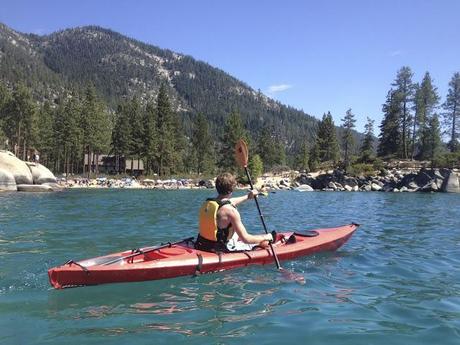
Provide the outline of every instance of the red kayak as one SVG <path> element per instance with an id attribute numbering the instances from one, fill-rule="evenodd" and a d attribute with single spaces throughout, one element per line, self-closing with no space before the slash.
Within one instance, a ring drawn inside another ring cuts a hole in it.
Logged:
<path id="1" fill-rule="evenodd" d="M 61 266 L 49 269 L 48 274 L 51 285 L 57 289 L 80 286 L 110 283 L 144 281 L 162 279 L 220 271 L 256 264 L 269 264 L 274 262 L 274 258 L 270 249 L 257 248 L 250 251 L 215 253 L 195 249 L 193 238 L 189 238 L 175 243 L 170 243 L 156 247 L 150 247 L 127 251 L 75 262 L 69 261 Z M 306 233 L 290 232 L 278 233 L 277 240 L 273 245 L 279 260 L 287 260 L 324 251 L 334 251 L 343 245 L 352 235 L 359 225 L 354 223 L 339 227 L 313 230 Z"/>

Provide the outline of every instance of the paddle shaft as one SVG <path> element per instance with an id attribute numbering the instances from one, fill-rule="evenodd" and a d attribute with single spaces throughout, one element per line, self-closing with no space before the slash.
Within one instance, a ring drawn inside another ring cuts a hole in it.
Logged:
<path id="1" fill-rule="evenodd" d="M 258 200 L 256 195 L 254 198 L 258 211 L 264 230 L 267 235 L 268 231 L 265 223 L 264 218 L 259 205 Z M 278 269 L 281 269 L 280 263 L 273 246 L 271 241 L 269 241 L 269 245 L 275 260 L 276 265 Z M 244 166 L 245 171 L 252 191 L 254 188 L 249 171 L 247 167 L 248 166 Z"/>

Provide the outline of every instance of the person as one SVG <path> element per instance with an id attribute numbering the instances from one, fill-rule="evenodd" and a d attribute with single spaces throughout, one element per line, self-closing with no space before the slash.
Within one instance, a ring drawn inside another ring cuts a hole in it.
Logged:
<path id="1" fill-rule="evenodd" d="M 247 200 L 254 199 L 260 193 L 256 190 L 252 190 L 246 195 L 238 197 L 232 197 L 233 191 L 237 184 L 234 176 L 229 173 L 223 173 L 217 177 L 215 183 L 218 196 L 214 198 L 207 199 L 200 208 L 199 217 L 199 234 L 195 246 L 198 249 L 209 251 L 235 251 L 250 250 L 254 247 L 259 246 L 266 249 L 269 245 L 269 241 L 273 241 L 276 236 L 275 231 L 269 234 L 253 235 L 248 233 L 241 219 L 241 217 L 236 207 L 240 204 Z"/>

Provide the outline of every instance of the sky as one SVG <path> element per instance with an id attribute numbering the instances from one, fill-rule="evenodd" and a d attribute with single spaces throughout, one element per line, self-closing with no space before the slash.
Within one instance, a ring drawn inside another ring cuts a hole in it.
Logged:
<path id="1" fill-rule="evenodd" d="M 375 120 L 376 133 L 382 118 L 382 105 L 398 70 L 403 66 L 409 66 L 414 73 L 414 81 L 420 82 L 425 72 L 429 71 L 444 103 L 448 84 L 454 73 L 460 71 L 460 0 L 326 0 L 320 1 L 302 0 L 158 0 L 154 1 L 142 0 L 131 1 L 111 0 L 43 0 L 39 1 L 11 0 L 0 0 L 0 21 L 17 31 L 42 35 L 68 28 L 87 25 L 98 25 L 150 44 L 192 56 L 219 68 L 272 98 L 319 118 L 330 110 L 337 126 L 350 107 L 357 118 L 357 131 L 363 131 L 367 116 Z"/>

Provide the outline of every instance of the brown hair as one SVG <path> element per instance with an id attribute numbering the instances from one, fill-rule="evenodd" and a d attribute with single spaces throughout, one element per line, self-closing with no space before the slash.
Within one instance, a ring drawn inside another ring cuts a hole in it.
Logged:
<path id="1" fill-rule="evenodd" d="M 219 195 L 225 195 L 230 193 L 233 192 L 233 191 L 237 184 L 235 177 L 230 173 L 221 173 L 216 179 L 215 183 L 217 191 Z"/>

